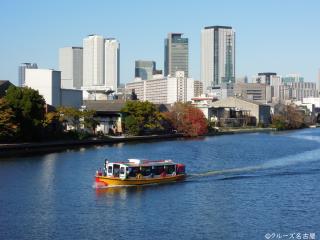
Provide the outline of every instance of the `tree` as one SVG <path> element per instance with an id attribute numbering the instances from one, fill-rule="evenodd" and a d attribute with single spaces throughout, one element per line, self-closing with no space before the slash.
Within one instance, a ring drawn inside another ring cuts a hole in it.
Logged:
<path id="1" fill-rule="evenodd" d="M 80 127 L 80 124 L 81 112 L 77 109 L 70 107 L 59 107 L 57 110 L 59 115 L 59 119 L 62 124 L 63 124 L 65 128 L 73 128 L 77 131 Z"/>
<path id="2" fill-rule="evenodd" d="M 208 131 L 208 124 L 206 119 L 202 111 L 195 107 L 190 104 L 182 103 L 175 103 L 175 104 L 170 112 L 166 113 L 166 117 L 171 123 L 174 129 L 176 129 L 179 133 L 183 133 L 186 136 L 197 136 L 206 134 Z"/>
<path id="3" fill-rule="evenodd" d="M 81 119 L 83 123 L 84 127 L 89 129 L 92 130 L 92 131 L 95 136 L 97 126 L 100 125 L 99 120 L 98 122 L 95 118 L 94 120 L 94 115 L 97 113 L 93 110 L 85 110 L 80 113 Z"/>
<path id="4" fill-rule="evenodd" d="M 46 138 L 50 139 L 51 138 L 55 138 L 53 139 L 59 138 L 63 136 L 63 125 L 61 121 L 60 123 L 60 116 L 58 112 L 49 112 L 45 114 L 45 118 L 43 126 L 44 126 L 44 131 Z"/>
<path id="5" fill-rule="evenodd" d="M 1 100 L 0 98 L 0 113 L 1 111 L 0 118 L 0 141 L 5 141 L 12 140 L 16 135 L 19 129 L 19 125 L 15 121 L 15 116 L 14 112 L 7 102 L 3 97 Z"/>
<path id="6" fill-rule="evenodd" d="M 159 112 L 154 104 L 147 101 L 144 102 L 140 101 L 128 101 L 122 109 L 121 111 L 124 116 L 124 122 L 125 128 L 128 133 L 132 135 L 137 135 L 149 133 L 159 132 L 164 130 L 163 126 L 162 126 L 161 122 L 163 118 L 162 114 Z"/>
<path id="7" fill-rule="evenodd" d="M 19 123 L 19 134 L 21 139 L 30 140 L 39 139 L 41 136 L 45 114 L 45 102 L 44 98 L 40 95 L 38 91 L 26 87 L 22 88 L 13 86 L 11 86 L 7 91 L 5 99 L 14 112 L 15 118 L 14 117 L 15 122 Z"/>
<path id="8" fill-rule="evenodd" d="M 303 112 L 298 109 L 296 105 L 279 105 L 281 106 L 277 106 L 275 114 L 272 117 L 272 127 L 279 129 L 277 130 L 294 129 L 298 129 L 304 127 L 305 127 L 305 117 Z"/>

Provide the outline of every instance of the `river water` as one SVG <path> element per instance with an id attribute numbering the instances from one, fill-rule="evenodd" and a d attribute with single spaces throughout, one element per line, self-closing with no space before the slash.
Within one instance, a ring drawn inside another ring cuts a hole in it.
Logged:
<path id="1" fill-rule="evenodd" d="M 260 133 L 231 135 L 185 140 L 155 141 L 146 143 L 129 143 L 80 149 L 42 155 L 3 159 L 0 162 L 0 239 L 153 239 L 276 239 L 290 239 L 299 239 L 299 235 L 320 240 L 320 129 L 308 129 L 297 131 L 274 133 Z M 137 187 L 98 189 L 93 189 L 94 173 L 99 167 L 103 167 L 105 157 L 114 160 L 123 160 L 129 158 L 156 159 L 172 159 L 186 164 L 189 177 L 186 181 L 172 184 Z"/>

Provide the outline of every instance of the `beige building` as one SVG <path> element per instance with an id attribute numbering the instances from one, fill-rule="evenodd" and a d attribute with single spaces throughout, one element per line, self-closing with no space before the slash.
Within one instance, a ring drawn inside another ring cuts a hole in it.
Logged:
<path id="1" fill-rule="evenodd" d="M 271 88 L 269 85 L 260 83 L 237 83 L 235 84 L 234 85 L 234 95 L 237 96 L 247 99 L 264 103 L 271 102 L 272 98 L 271 96 L 272 96 Z"/>
<path id="2" fill-rule="evenodd" d="M 201 82 L 202 81 L 196 80 L 194 82 L 194 97 L 198 97 L 202 95 L 203 93 L 203 83 Z"/>
<path id="3" fill-rule="evenodd" d="M 259 123 L 267 125 L 269 124 L 271 119 L 270 112 L 270 106 L 262 104 L 257 102 L 242 98 L 234 97 L 228 97 L 228 98 L 221 100 L 213 102 L 210 105 L 213 109 L 211 118 L 216 118 L 219 122 L 224 123 L 228 121 L 231 122 L 236 120 L 240 120 L 244 122 L 245 125 L 245 121 L 250 120 L 252 124 L 252 119 L 249 118 L 254 118 L 255 122 L 255 125 L 258 125 Z"/>

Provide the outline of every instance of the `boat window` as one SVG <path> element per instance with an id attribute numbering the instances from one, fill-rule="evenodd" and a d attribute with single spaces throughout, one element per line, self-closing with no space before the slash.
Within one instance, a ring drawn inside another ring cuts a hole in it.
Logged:
<path id="1" fill-rule="evenodd" d="M 108 173 L 112 173 L 112 166 L 108 166 Z"/>
<path id="2" fill-rule="evenodd" d="M 167 173 L 169 174 L 173 174 L 171 173 L 175 172 L 175 165 L 168 165 L 167 168 Z"/>
<path id="3" fill-rule="evenodd" d="M 136 177 L 139 172 L 140 172 L 139 167 L 130 167 L 129 170 L 129 175 L 128 173 L 129 177 Z"/>
<path id="4" fill-rule="evenodd" d="M 113 169 L 113 175 L 116 177 L 118 177 L 120 172 L 120 165 L 118 164 L 114 164 Z"/>
<path id="5" fill-rule="evenodd" d="M 150 166 L 146 167 L 141 167 L 141 174 L 144 176 L 149 176 L 150 175 L 152 171 L 152 167 Z"/>
<path id="6" fill-rule="evenodd" d="M 161 175 L 161 174 L 164 170 L 164 166 L 154 166 L 153 170 L 152 171 L 154 175 Z"/>
<path id="7" fill-rule="evenodd" d="M 125 173 L 125 169 L 126 168 L 122 167 L 120 169 L 120 174 L 124 174 Z"/>

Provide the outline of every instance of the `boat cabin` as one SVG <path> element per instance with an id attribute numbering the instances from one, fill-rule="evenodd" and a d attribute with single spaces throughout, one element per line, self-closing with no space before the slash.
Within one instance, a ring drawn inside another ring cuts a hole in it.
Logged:
<path id="1" fill-rule="evenodd" d="M 100 175 L 111 177 L 123 179 L 134 178 L 150 178 L 157 177 L 174 176 L 186 173 L 185 172 L 185 165 L 175 163 L 171 160 L 166 160 L 152 161 L 136 159 L 128 159 L 128 162 L 110 162 L 107 160 L 105 160 L 105 166 L 103 171 Z"/>

